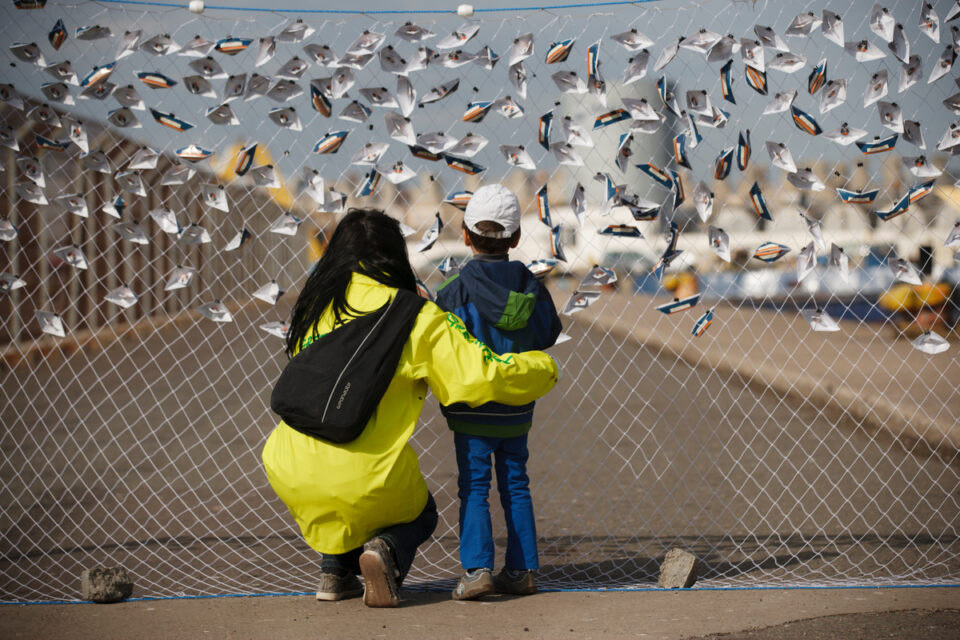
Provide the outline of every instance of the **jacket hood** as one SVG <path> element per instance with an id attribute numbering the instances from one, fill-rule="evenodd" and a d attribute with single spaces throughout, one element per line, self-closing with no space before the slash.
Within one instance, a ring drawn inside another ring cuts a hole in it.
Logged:
<path id="1" fill-rule="evenodd" d="M 535 309 L 538 288 L 536 278 L 520 262 L 485 262 L 474 260 L 464 265 L 459 274 L 460 281 L 484 322 L 502 330 L 512 331 L 526 327 Z M 497 272 L 507 268 L 511 271 L 518 268 L 523 270 L 520 291 L 502 285 L 497 280 Z"/>

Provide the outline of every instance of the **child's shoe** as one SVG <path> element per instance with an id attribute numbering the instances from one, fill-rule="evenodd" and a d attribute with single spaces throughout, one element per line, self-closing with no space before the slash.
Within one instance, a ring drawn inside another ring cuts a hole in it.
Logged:
<path id="1" fill-rule="evenodd" d="M 496 592 L 491 569 L 485 568 L 481 568 L 467 571 L 460 579 L 457 586 L 452 593 L 453 600 L 470 600 L 479 598 L 483 596 L 492 594 Z"/>
<path id="2" fill-rule="evenodd" d="M 537 590 L 532 570 L 514 570 L 504 569 L 494 577 L 495 588 L 497 593 L 513 595 L 530 595 L 536 593 Z"/>
<path id="3" fill-rule="evenodd" d="M 323 601 L 336 601 L 349 598 L 357 597 L 363 594 L 364 588 L 356 576 L 350 574 L 343 576 L 333 573 L 321 573 L 320 580 L 316 593 L 316 599 Z"/>

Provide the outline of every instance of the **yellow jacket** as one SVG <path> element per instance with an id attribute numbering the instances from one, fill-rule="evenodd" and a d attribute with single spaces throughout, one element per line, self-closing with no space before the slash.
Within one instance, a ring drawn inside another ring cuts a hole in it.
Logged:
<path id="1" fill-rule="evenodd" d="M 362 434 L 355 440 L 345 444 L 333 444 L 302 434 L 281 421 L 269 437 L 261 454 L 270 484 L 290 510 L 308 544 L 320 553 L 339 554 L 359 547 L 385 527 L 414 520 L 427 502 L 427 488 L 414 451 L 408 444 L 424 402 L 428 385 L 442 405 L 463 401 L 473 406 L 493 401 L 515 405 L 527 404 L 548 392 L 557 381 L 557 366 L 549 355 L 535 351 L 516 354 L 496 354 L 468 333 L 460 319 L 427 301 L 420 312 L 404 349 L 394 378 Z M 374 311 L 390 300 L 396 291 L 366 276 L 354 274 L 345 294 L 349 305 L 362 312 Z M 329 307 L 317 323 L 317 333 L 323 334 L 333 330 L 333 313 Z"/>

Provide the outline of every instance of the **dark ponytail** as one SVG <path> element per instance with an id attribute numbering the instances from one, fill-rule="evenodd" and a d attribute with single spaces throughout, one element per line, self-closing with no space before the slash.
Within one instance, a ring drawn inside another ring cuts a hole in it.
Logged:
<path id="1" fill-rule="evenodd" d="M 289 358 L 293 356 L 328 306 L 332 305 L 335 323 L 341 323 L 344 317 L 360 315 L 347 302 L 345 293 L 353 272 L 363 274 L 389 287 L 417 292 L 416 278 L 410 265 L 405 242 L 398 221 L 378 210 L 353 208 L 348 211 L 335 230 L 324 253 L 308 277 L 294 306 L 286 342 L 286 352 Z"/>

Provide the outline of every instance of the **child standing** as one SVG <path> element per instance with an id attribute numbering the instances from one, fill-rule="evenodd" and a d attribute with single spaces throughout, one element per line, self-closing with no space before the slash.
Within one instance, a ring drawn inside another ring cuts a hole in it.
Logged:
<path id="1" fill-rule="evenodd" d="M 440 407 L 454 436 L 458 468 L 460 544 L 461 563 L 465 571 L 451 597 L 457 600 L 473 599 L 496 592 L 518 595 L 535 594 L 536 588 L 532 571 L 539 567 L 534 516 L 526 467 L 528 456 L 527 435 L 532 423 L 534 402 L 519 407 L 490 403 L 475 407 L 460 403 Z M 509 260 L 508 252 L 520 241 L 520 208 L 515 194 L 497 183 L 479 188 L 466 206 L 463 225 L 464 244 L 472 248 L 475 257 L 439 288 L 436 304 L 460 317 L 471 334 L 500 354 L 544 349 L 554 344 L 562 328 L 550 293 L 522 262 Z M 508 534 L 505 568 L 494 578 L 494 548 L 488 498 L 491 480 L 491 453 Z"/>

